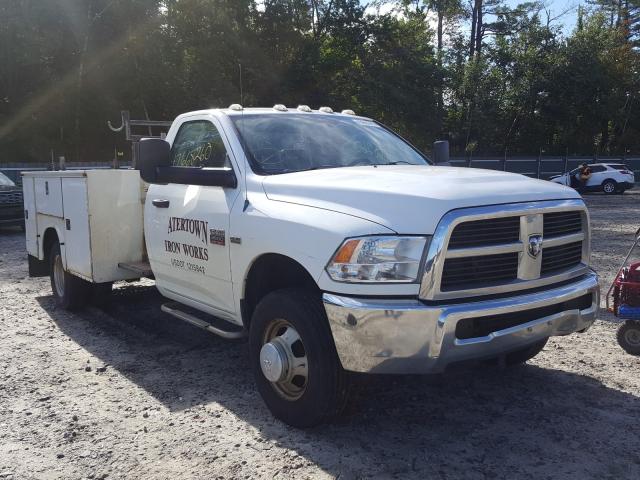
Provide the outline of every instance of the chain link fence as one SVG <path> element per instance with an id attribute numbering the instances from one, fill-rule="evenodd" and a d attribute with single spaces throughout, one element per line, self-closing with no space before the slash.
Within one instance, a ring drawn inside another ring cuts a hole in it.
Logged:
<path id="1" fill-rule="evenodd" d="M 490 169 L 522 174 L 533 178 L 548 179 L 555 175 L 560 175 L 577 167 L 583 163 L 622 163 L 626 165 L 640 178 L 640 156 L 634 157 L 630 156 L 626 157 L 615 156 L 609 157 L 600 157 L 596 160 L 592 157 L 550 157 L 513 157 L 509 158 L 489 157 L 479 157 L 470 159 L 457 157 L 450 158 L 450 166 Z M 21 184 L 20 171 L 49 170 L 59 167 L 50 163 L 17 163 L 10 163 L 0 164 L 0 171 L 9 177 L 17 184 Z M 112 168 L 113 162 L 67 162 L 65 168 L 69 170 L 91 168 Z M 130 162 L 121 162 L 120 168 L 130 168 Z"/>
<path id="2" fill-rule="evenodd" d="M 590 164 L 597 163 L 619 163 L 627 165 L 637 176 L 640 172 L 640 156 L 606 156 L 601 156 L 596 159 L 592 157 L 554 156 L 529 157 L 523 156 L 506 158 L 502 157 L 479 157 L 470 159 L 458 157 L 452 157 L 449 162 L 452 166 L 490 169 L 522 174 L 533 178 L 548 179 L 555 175 L 560 175 L 575 168 L 584 163 Z"/>

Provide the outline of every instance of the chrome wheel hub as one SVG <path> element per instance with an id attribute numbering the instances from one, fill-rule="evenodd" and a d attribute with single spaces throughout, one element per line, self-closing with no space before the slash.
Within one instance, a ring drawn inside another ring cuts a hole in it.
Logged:
<path id="1" fill-rule="evenodd" d="M 56 255 L 54 262 L 54 280 L 56 291 L 58 297 L 64 297 L 64 291 L 65 287 L 64 282 L 64 269 L 62 264 L 62 260 L 60 255 Z"/>
<path id="2" fill-rule="evenodd" d="M 609 193 L 613 192 L 615 187 L 610 183 L 606 183 L 604 187 L 605 192 Z"/>
<path id="3" fill-rule="evenodd" d="M 278 343 L 269 342 L 264 345 L 263 346 L 260 352 L 260 363 L 263 374 L 270 382 L 278 382 L 283 380 L 288 369 L 288 364 L 286 354 L 278 344 Z"/>
<path id="4" fill-rule="evenodd" d="M 276 392 L 284 398 L 291 401 L 297 400 L 304 394 L 308 380 L 308 370 L 306 350 L 298 331 L 288 322 L 281 319 L 275 319 L 266 329 L 263 339 L 263 345 L 260 351 L 260 367 L 265 378 L 269 381 Z"/>

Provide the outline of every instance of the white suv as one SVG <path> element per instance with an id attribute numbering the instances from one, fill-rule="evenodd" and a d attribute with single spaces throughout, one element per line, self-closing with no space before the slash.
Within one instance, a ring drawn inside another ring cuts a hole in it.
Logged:
<path id="1" fill-rule="evenodd" d="M 554 176 L 549 179 L 552 182 L 573 187 L 579 190 L 588 192 L 597 191 L 601 191 L 606 194 L 623 193 L 627 190 L 634 188 L 635 184 L 635 179 L 633 171 L 626 164 L 614 163 L 609 164 L 601 163 L 588 165 L 592 172 L 592 175 L 583 187 L 577 179 L 580 169 L 580 167 L 562 175 Z"/>

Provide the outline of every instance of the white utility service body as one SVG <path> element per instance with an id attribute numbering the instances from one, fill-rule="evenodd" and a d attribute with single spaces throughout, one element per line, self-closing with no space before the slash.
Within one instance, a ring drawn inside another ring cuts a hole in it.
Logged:
<path id="1" fill-rule="evenodd" d="M 45 236 L 54 232 L 60 244 L 64 268 L 74 275 L 93 283 L 101 283 L 140 278 L 135 273 L 118 267 L 118 263 L 131 263 L 142 262 L 144 255 L 143 216 L 144 191 L 138 172 L 133 170 L 101 170 L 38 171 L 23 173 L 23 186 L 25 209 L 25 226 L 28 254 L 41 260 L 45 258 Z"/>
<path id="2" fill-rule="evenodd" d="M 510 173 L 429 165 L 419 152 L 381 125 L 367 118 L 303 108 L 245 109 L 234 107 L 180 114 L 164 139 L 142 140 L 138 170 L 94 170 L 24 174 L 27 244 L 31 264 L 49 262 L 55 294 L 54 262 L 47 257 L 54 231 L 66 272 L 97 284 L 152 275 L 161 294 L 175 302 L 164 311 L 220 334 L 224 329 L 213 327 L 198 312 L 229 322 L 231 336 L 249 334 L 252 366 L 261 395 L 276 416 L 295 426 L 318 424 L 337 410 L 347 394 L 345 371 L 380 373 L 433 373 L 461 361 L 505 356 L 513 364 L 538 354 L 549 336 L 584 331 L 593 323 L 599 304 L 598 279 L 589 267 L 590 239 L 588 212 L 580 196 L 570 188 Z"/>

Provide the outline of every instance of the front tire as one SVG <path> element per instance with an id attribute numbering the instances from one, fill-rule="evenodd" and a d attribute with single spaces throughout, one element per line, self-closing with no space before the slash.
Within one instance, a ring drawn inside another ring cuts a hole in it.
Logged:
<path id="1" fill-rule="evenodd" d="M 617 192 L 618 188 L 617 184 L 614 180 L 608 179 L 609 180 L 605 180 L 602 184 L 602 190 L 605 194 L 610 195 L 614 194 Z"/>
<path id="2" fill-rule="evenodd" d="M 64 268 L 61 255 L 59 242 L 55 242 L 50 250 L 49 257 L 50 276 L 52 291 L 57 304 L 67 310 L 72 311 L 82 307 L 87 301 L 89 283 L 67 272 Z"/>
<path id="3" fill-rule="evenodd" d="M 632 355 L 640 355 L 640 322 L 634 321 L 627 321 L 619 327 L 617 334 L 617 340 L 621 347 L 628 353 Z"/>
<path id="4" fill-rule="evenodd" d="M 257 306 L 252 317 L 249 339 L 251 365 L 259 392 L 272 414 L 281 421 L 298 428 L 306 428 L 320 424 L 342 412 L 347 401 L 349 393 L 347 373 L 342 369 L 335 347 L 324 309 L 318 293 L 303 289 L 284 289 L 267 294 Z"/>

